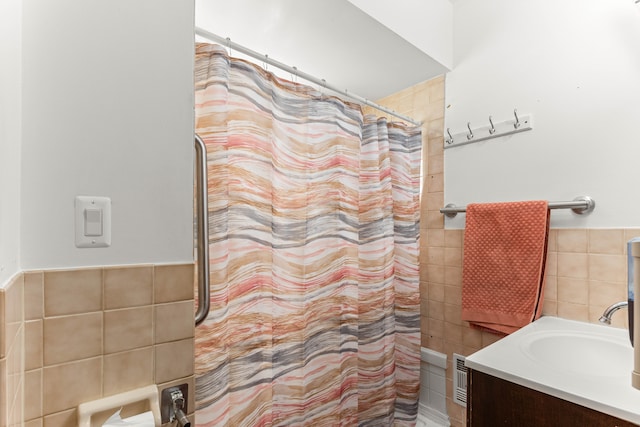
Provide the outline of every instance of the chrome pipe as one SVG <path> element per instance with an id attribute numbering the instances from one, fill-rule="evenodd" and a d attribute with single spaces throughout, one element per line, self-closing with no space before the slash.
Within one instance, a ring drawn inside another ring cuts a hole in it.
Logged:
<path id="1" fill-rule="evenodd" d="M 202 139 L 196 134 L 194 147 L 196 154 L 195 158 L 196 166 L 196 175 L 195 179 L 196 183 L 196 218 L 197 262 L 198 305 L 195 317 L 195 325 L 197 326 L 205 320 L 210 310 L 210 281 L 208 235 L 208 210 L 207 165 L 206 146 Z"/>

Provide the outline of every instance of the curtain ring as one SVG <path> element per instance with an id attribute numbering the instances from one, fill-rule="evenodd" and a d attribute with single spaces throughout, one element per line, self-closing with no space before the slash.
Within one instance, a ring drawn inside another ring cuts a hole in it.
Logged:
<path id="1" fill-rule="evenodd" d="M 489 121 L 491 126 L 489 130 L 489 132 L 492 136 L 496 131 L 496 130 L 492 121 L 492 116 L 489 116 Z"/>
<path id="2" fill-rule="evenodd" d="M 516 120 L 513 126 L 514 126 L 514 129 L 518 129 L 520 126 L 521 125 L 517 114 L 517 109 L 514 109 L 514 113 L 515 119 Z"/>
<path id="3" fill-rule="evenodd" d="M 228 37 L 226 38 L 227 44 L 227 48 L 229 52 L 229 56 L 233 56 L 233 53 L 231 48 L 230 45 L 231 40 L 230 37 Z"/>
<path id="4" fill-rule="evenodd" d="M 469 130 L 469 134 L 467 134 L 467 139 L 470 140 L 474 138 L 474 135 L 472 131 L 470 125 L 470 121 L 469 123 L 468 121 L 467 126 Z"/>

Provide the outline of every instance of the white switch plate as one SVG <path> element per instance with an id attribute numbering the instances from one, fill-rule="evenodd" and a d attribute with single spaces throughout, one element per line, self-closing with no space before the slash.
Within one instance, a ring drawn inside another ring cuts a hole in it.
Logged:
<path id="1" fill-rule="evenodd" d="M 109 197 L 76 196 L 75 201 L 75 246 L 81 248 L 86 248 L 109 247 L 111 244 L 111 201 Z M 97 217 L 102 221 L 101 227 L 95 223 Z M 97 209 L 101 215 L 95 215 Z M 86 223 L 88 218 L 91 223 Z"/>

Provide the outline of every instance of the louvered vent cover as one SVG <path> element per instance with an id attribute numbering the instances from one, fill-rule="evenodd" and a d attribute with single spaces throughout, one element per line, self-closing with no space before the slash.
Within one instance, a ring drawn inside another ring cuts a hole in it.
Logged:
<path id="1" fill-rule="evenodd" d="M 453 356 L 453 365 L 454 369 L 453 378 L 453 401 L 465 407 L 466 407 L 467 389 L 467 369 L 464 364 L 465 358 L 464 356 L 454 353 Z"/>

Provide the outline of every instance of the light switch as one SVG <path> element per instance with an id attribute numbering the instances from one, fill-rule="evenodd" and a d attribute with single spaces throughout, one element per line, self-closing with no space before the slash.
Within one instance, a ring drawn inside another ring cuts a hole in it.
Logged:
<path id="1" fill-rule="evenodd" d="M 76 196 L 75 201 L 75 246 L 81 248 L 89 248 L 108 247 L 111 243 L 111 198 L 106 197 Z"/>
<path id="2" fill-rule="evenodd" d="M 102 209 L 98 208 L 86 208 L 84 211 L 84 236 L 100 236 L 103 234 L 102 219 Z"/>

